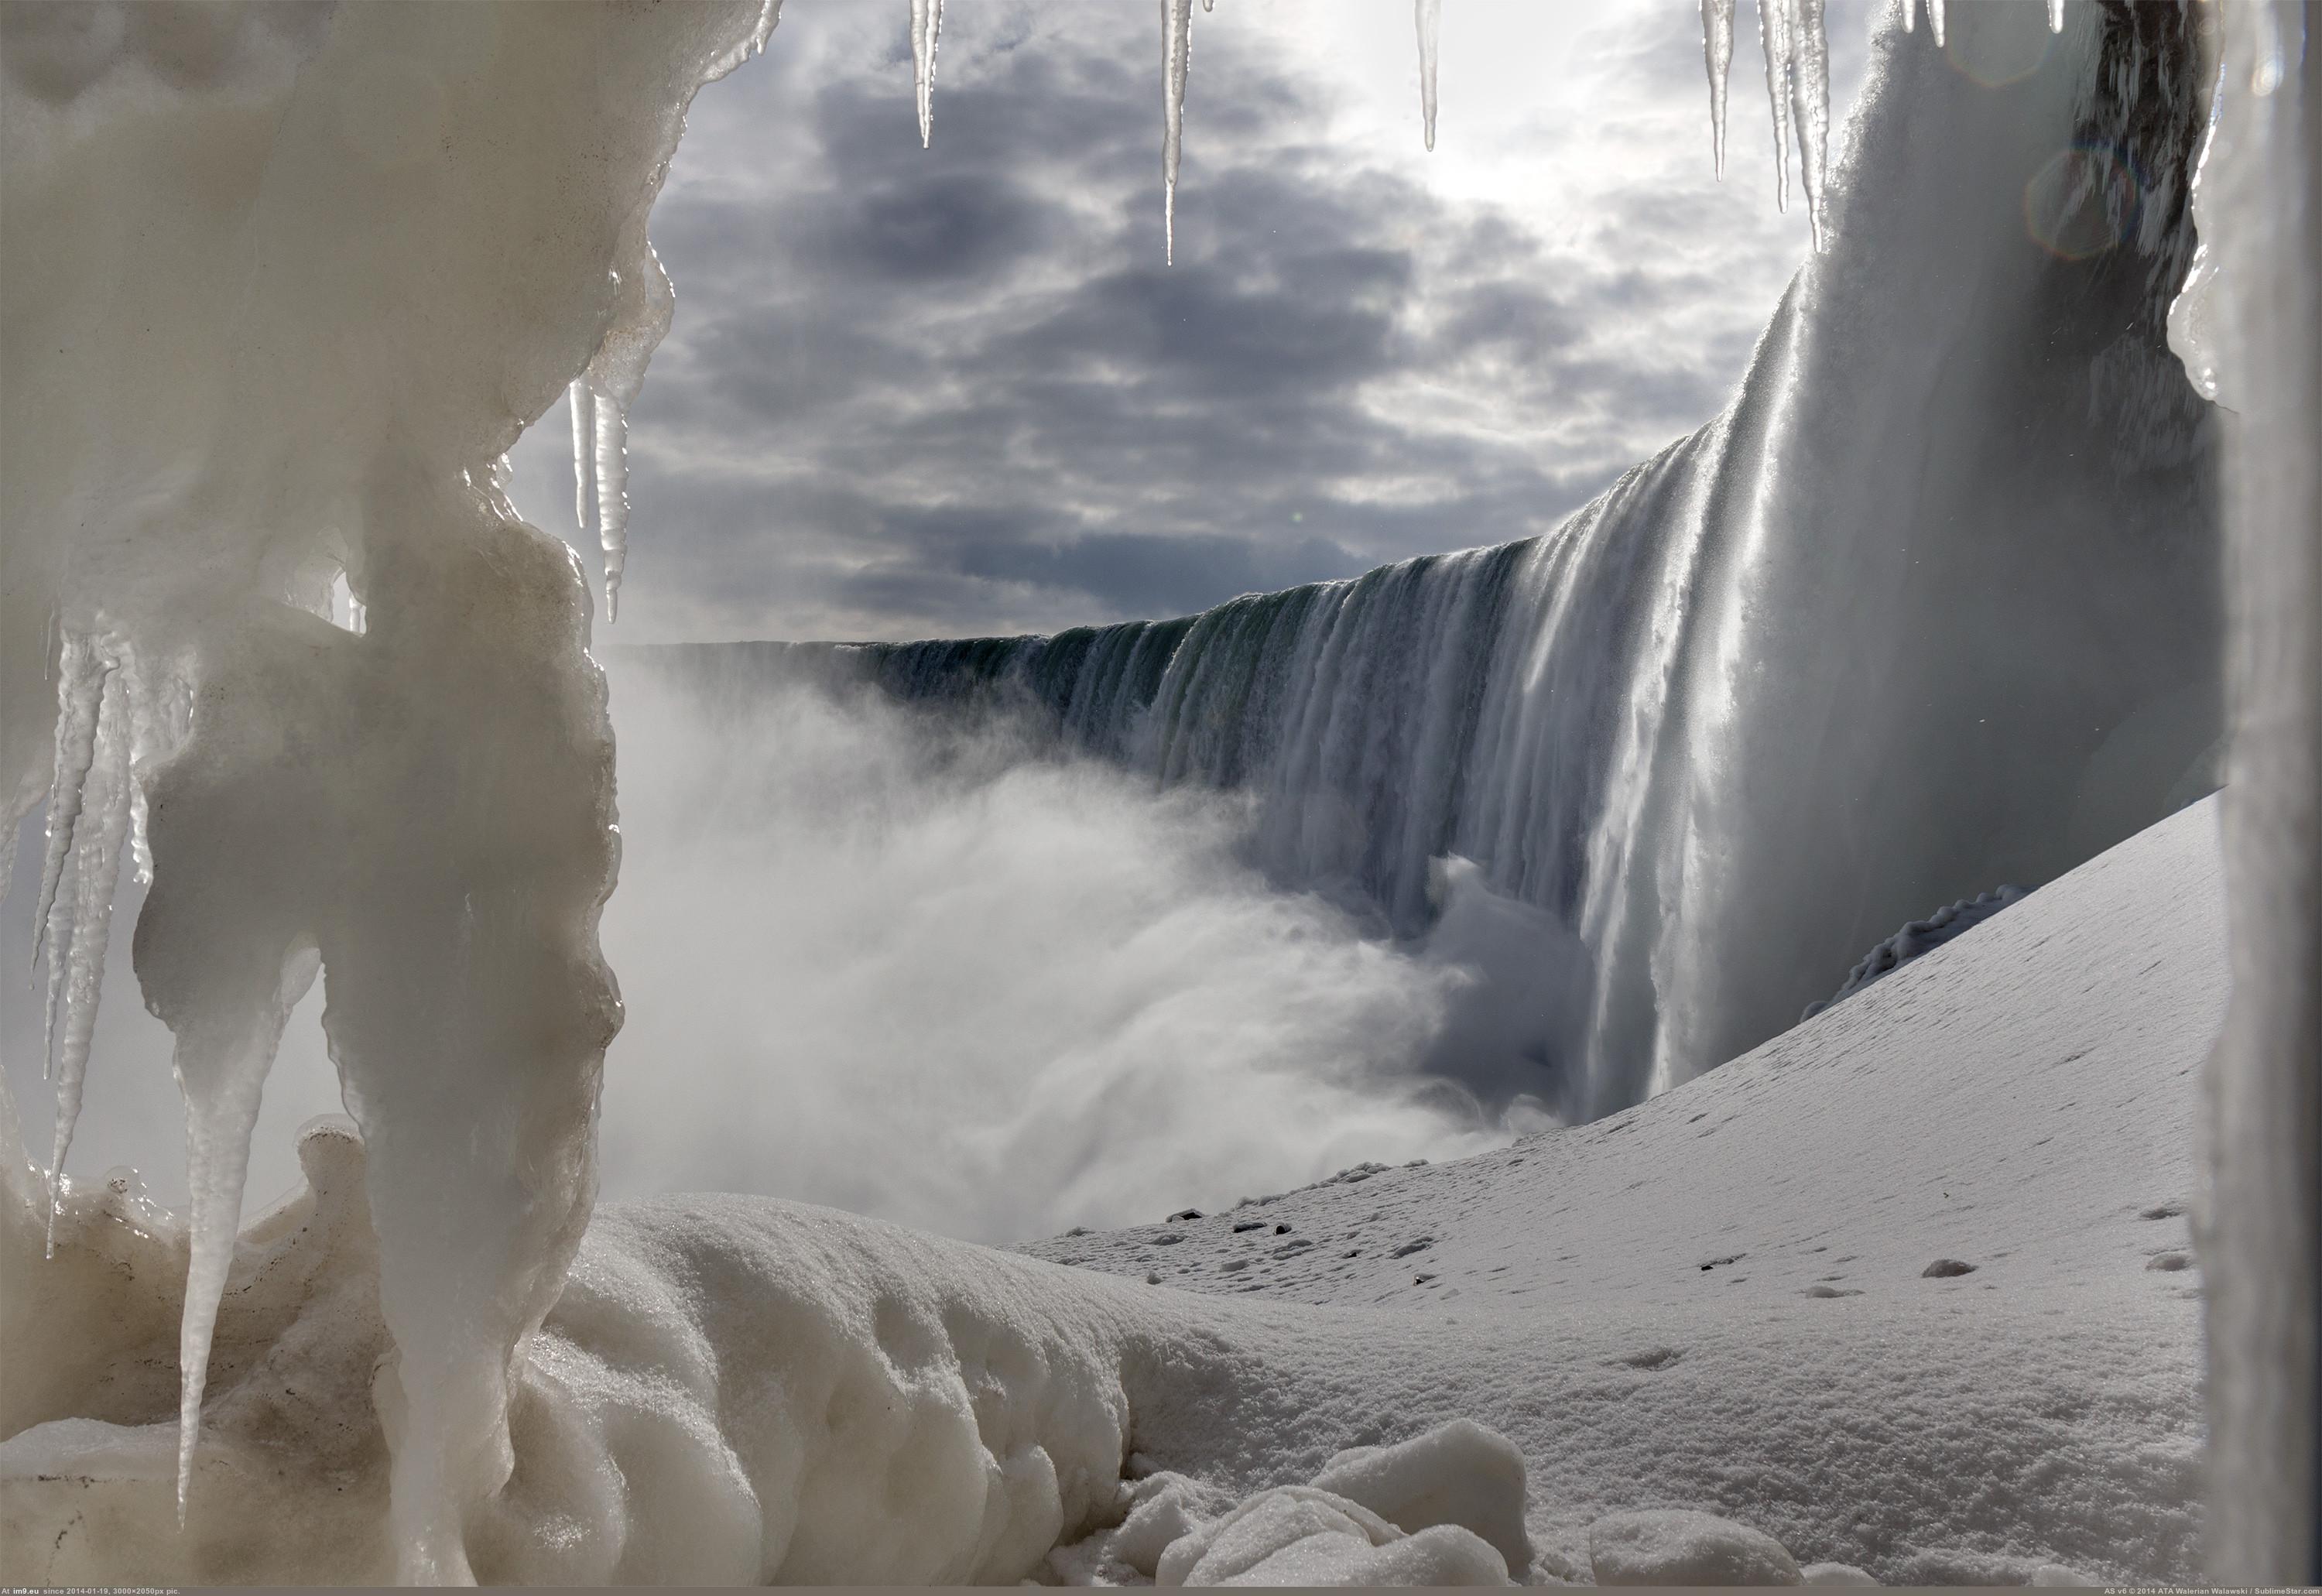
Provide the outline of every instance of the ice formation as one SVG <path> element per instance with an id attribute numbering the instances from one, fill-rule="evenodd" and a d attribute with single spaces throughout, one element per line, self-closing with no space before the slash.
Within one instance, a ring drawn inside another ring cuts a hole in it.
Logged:
<path id="1" fill-rule="evenodd" d="M 1441 0 L 1414 0 L 1422 112 L 1424 148 L 1431 152 L 1434 147 L 1437 112 L 1438 49 Z"/>
<path id="2" fill-rule="evenodd" d="M 1850 997 L 1977 926 L 2026 896 L 2023 888 L 2005 886 L 1969 900 L 1964 898 L 1939 909 L 1924 919 L 1913 920 L 1877 945 L 1850 971 L 1846 980 L 1831 998 L 1813 1002 L 1801 1013 L 1802 1021 Z"/>
<path id="3" fill-rule="evenodd" d="M 250 1122 L 285 1013 L 322 965 L 333 1053 L 363 1135 L 381 1312 L 397 1350 L 376 1390 L 392 1441 L 391 1526 L 408 1578 L 464 1574 L 463 1515 L 507 1475 L 507 1384 L 513 1352 L 553 1300 L 589 1208 L 597 1063 L 619 1012 L 594 932 L 614 864 L 610 743 L 580 577 L 563 546 L 517 521 L 498 488 L 498 461 L 521 429 L 587 371 L 609 578 L 618 581 L 620 419 L 669 307 L 643 228 L 692 90 L 763 40 L 773 8 L 758 3 L 673 8 L 9 6 L 5 25 L 6 400 L 5 771 L 9 825 L 50 790 L 44 883 L 64 1022 L 59 1126 L 68 1134 L 114 863 L 129 822 L 123 756 L 144 798 L 153 882 L 135 936 L 145 1000 L 176 1033 L 195 1200 L 183 1247 L 182 1400 L 173 1493 L 189 1510 L 214 1319 L 231 1269 Z M 368 619 L 360 634 L 324 620 L 339 575 Z M 62 637 L 59 687 L 46 687 L 49 638 Z M 63 696 L 53 746 L 37 708 Z"/>
<path id="4" fill-rule="evenodd" d="M 932 108 L 937 51 L 942 20 L 943 0 L 910 0 L 910 25 L 917 103 L 918 123 L 924 148 L 931 144 Z"/>
<path id="5" fill-rule="evenodd" d="M 1184 101 L 1190 64 L 1191 0 L 1161 0 L 1163 32 L 1163 93 L 1164 96 L 1163 159 L 1165 222 L 1165 260 L 1174 264 L 1174 234 L 1175 205 L 1182 144 Z"/>
<path id="6" fill-rule="evenodd" d="M 2208 1162 L 2200 1251 L 2209 1274 L 2213 1486 L 2208 1567 L 2217 1583 L 2313 1582 L 2322 1573 L 2322 472 L 2312 442 L 2322 432 L 2322 292 L 2312 266 L 2322 248 L 2322 63 L 2309 5 L 2250 0 L 2220 8 L 2213 119 L 2194 185 L 2203 252 L 2170 322 L 2185 365 L 2229 413 L 2224 485 L 2233 640 L 2228 662 L 2235 723 L 2226 814 L 2235 978 L 2228 1027 L 2207 1074 Z"/>
<path id="7" fill-rule="evenodd" d="M 1702 0 L 1705 57 L 1710 87 L 1714 169 L 1722 180 L 1725 160 L 1728 77 L 1732 51 L 1734 0 Z"/>

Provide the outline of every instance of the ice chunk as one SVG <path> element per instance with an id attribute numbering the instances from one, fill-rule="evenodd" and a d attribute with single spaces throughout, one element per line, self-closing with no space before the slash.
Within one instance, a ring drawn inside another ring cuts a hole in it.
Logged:
<path id="1" fill-rule="evenodd" d="M 1163 32 L 1164 85 L 1164 125 L 1163 155 L 1165 205 L 1165 261 L 1174 263 L 1174 214 L 1182 143 L 1184 108 L 1190 62 L 1190 29 L 1191 0 L 1161 0 Z"/>
<path id="2" fill-rule="evenodd" d="M 1156 1566 L 1156 1585 L 1488 1585 L 1507 1583 L 1507 1571 L 1497 1552 L 1472 1532 L 1451 1525 L 1436 1525 L 1412 1537 L 1385 1518 L 1347 1498 L 1311 1486 L 1286 1486 L 1257 1493 L 1221 1518 L 1172 1544 Z"/>
<path id="3" fill-rule="evenodd" d="M 1415 0 L 1415 18 L 1417 33 L 1425 149 L 1431 152 L 1434 147 L 1437 110 L 1437 77 L 1440 0 Z"/>
<path id="4" fill-rule="evenodd" d="M 1761 1532 L 1705 1512 L 1684 1510 L 1650 1510 L 1616 1515 L 1596 1520 L 1589 1531 L 1590 1560 L 1599 1585 L 1778 1585 L 1803 1583 L 1801 1571 L 1780 1544 Z"/>
<path id="5" fill-rule="evenodd" d="M 941 24 L 944 0 L 910 0 L 910 30 L 913 58 L 919 127 L 924 149 L 931 145 L 932 99 L 937 44 Z"/>
<path id="6" fill-rule="evenodd" d="M 1357 1448 L 1337 1454 L 1312 1482 L 1315 1486 L 1362 1505 L 1404 1530 L 1413 1532 L 1436 1525 L 1457 1525 L 1475 1533 L 1495 1548 L 1509 1572 L 1520 1577 L 1530 1568 L 1533 1553 L 1524 1525 L 1526 1470 L 1522 1455 L 1508 1439 L 1471 1420 L 1461 1418 L 1394 1446 Z"/>

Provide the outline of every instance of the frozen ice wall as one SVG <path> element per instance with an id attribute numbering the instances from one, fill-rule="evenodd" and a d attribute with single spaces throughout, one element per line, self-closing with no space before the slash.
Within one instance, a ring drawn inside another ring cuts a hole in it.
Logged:
<path id="1" fill-rule="evenodd" d="M 2226 1034 L 2207 1072 L 2208 1174 L 2199 1245 L 2209 1281 L 2209 1407 L 2213 1447 L 2208 1567 L 2217 1583 L 2300 1583 L 2322 1579 L 2322 481 L 2313 442 L 2322 432 L 2322 295 L 2313 265 L 2322 249 L 2322 59 L 2313 5 L 2258 1 L 2220 8 L 2211 127 L 2195 192 L 2204 249 L 2170 325 L 2188 369 L 2226 413 L 2227 595 L 2235 626 L 2228 664 L 2235 729 L 2225 812 L 2235 990 Z"/>
<path id="2" fill-rule="evenodd" d="M 0 444 L 0 780 L 7 826 L 46 795 L 50 984 L 69 1064 L 103 962 L 108 877 L 130 844 L 153 874 L 135 943 L 144 1000 L 174 1031 L 194 1195 L 186 1258 L 181 1501 L 217 1307 L 231 1263 L 250 1124 L 285 1014 L 321 971 L 332 1054 L 369 1148 L 365 1185 L 379 1242 L 379 1307 L 393 1348 L 375 1391 L 394 1455 L 392 1538 L 407 1577 L 455 1579 L 468 1572 L 462 1514 L 507 1474 L 507 1380 L 512 1352 L 553 1301 L 590 1206 L 598 1066 L 620 1010 L 595 934 L 617 857 L 603 683 L 586 654 L 590 599 L 571 554 L 517 518 L 494 483 L 494 462 L 584 369 L 604 392 L 631 392 L 667 310 L 643 225 L 696 87 L 741 60 L 773 23 L 772 0 L 683 5 L 18 5 L 0 14 L 5 81 Z"/>

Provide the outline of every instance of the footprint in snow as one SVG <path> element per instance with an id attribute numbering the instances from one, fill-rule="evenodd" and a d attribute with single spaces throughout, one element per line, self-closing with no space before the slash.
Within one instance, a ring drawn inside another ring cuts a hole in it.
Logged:
<path id="1" fill-rule="evenodd" d="M 1922 1272 L 1922 1278 L 1936 1279 L 1959 1277 L 1974 1272 L 1978 1266 L 1957 1259 L 1941 1258 L 1930 1263 Z"/>

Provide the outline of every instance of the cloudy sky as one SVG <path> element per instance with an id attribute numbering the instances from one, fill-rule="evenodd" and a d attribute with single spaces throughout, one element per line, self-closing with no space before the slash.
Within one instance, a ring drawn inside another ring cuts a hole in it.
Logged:
<path id="1" fill-rule="evenodd" d="M 632 547 L 617 641 L 765 637 L 897 638 L 1028 631 L 1198 609 L 1240 592 L 1345 575 L 1405 555 L 1542 533 L 1632 464 L 1717 411 L 1807 243 L 1800 208 L 1778 212 L 1754 16 L 1741 17 L 1728 180 L 1713 180 L 1697 7 L 1689 0 L 1446 0 L 1437 150 L 1422 150 L 1410 0 L 1227 0 L 1195 19 L 1174 267 L 1162 262 L 1158 9 L 1152 0 L 952 0 L 940 48 L 932 150 L 918 141 L 904 0 L 789 0 L 767 55 L 701 93 L 652 230 L 678 291 L 678 316 L 632 415 Z M 560 407 L 517 450 L 515 497 L 530 518 L 571 536 L 570 440 Z M 1832 0 L 1833 108 L 1842 117 L 1860 82 L 1876 0 Z"/>

